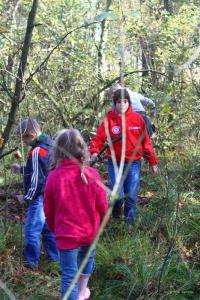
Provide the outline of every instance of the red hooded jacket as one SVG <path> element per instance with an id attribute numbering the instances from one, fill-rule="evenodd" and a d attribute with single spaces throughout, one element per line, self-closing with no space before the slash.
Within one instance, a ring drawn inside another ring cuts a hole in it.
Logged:
<path id="1" fill-rule="evenodd" d="M 58 250 L 59 249 L 64 250 L 76 248 L 82 246 L 86 246 L 91 244 L 96 236 L 101 222 L 108 208 L 107 196 L 99 174 L 96 170 L 86 165 L 83 170 L 88 182 L 88 184 L 82 181 L 80 167 L 78 161 L 74 159 L 64 159 L 57 168 L 50 173 L 47 179 L 44 196 L 44 210 L 47 224 L 55 235 Z"/>
<path id="2" fill-rule="evenodd" d="M 157 165 L 158 159 L 155 153 L 150 139 L 147 133 L 144 120 L 139 113 L 133 112 L 130 106 L 128 110 L 125 114 L 125 126 L 126 140 L 125 161 L 134 160 L 140 159 L 143 155 L 150 165 Z M 112 141 L 118 137 L 122 136 L 122 115 L 118 114 L 114 111 L 107 112 L 107 114 L 103 122 L 102 122 L 97 130 L 96 134 L 91 140 L 90 147 L 89 149 L 91 154 L 95 153 L 99 153 L 102 148 L 104 144 L 108 139 L 107 136 L 107 132 L 109 132 Z M 121 158 L 122 146 L 122 139 L 121 139 L 113 144 L 114 151 L 116 156 L 116 160 L 119 162 Z M 111 151 L 109 146 L 106 152 L 107 152 L 107 156 L 111 158 Z"/>

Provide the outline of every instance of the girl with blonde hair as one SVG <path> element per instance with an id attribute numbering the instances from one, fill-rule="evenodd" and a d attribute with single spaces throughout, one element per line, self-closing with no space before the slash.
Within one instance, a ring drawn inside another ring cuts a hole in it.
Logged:
<path id="1" fill-rule="evenodd" d="M 66 129 L 58 132 L 53 149 L 54 160 L 56 167 L 48 176 L 44 197 L 44 209 L 47 223 L 50 228 L 55 234 L 57 247 L 60 253 L 61 277 L 61 295 L 64 296 L 77 272 L 79 267 L 84 259 L 89 248 L 97 234 L 101 223 L 106 213 L 108 206 L 106 192 L 99 174 L 96 170 L 86 165 L 89 156 L 87 147 L 83 139 L 78 130 L 74 129 Z M 89 278 L 94 268 L 95 249 L 91 254 L 87 263 L 78 281 L 75 285 L 68 299 L 71 300 L 84 300 L 89 299 L 90 291 L 87 287 Z"/>

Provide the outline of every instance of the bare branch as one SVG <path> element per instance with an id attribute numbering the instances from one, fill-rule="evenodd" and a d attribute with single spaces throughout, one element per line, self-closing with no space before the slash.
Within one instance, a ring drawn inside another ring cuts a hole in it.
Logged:
<path id="1" fill-rule="evenodd" d="M 31 81 L 34 75 L 40 71 L 45 64 L 46 64 L 53 53 L 63 42 L 66 38 L 67 36 L 80 29 L 89 27 L 90 26 L 99 22 L 93 22 L 91 23 L 85 24 L 75 28 L 72 30 L 66 33 L 60 40 L 54 48 L 53 46 L 53 48 L 49 53 L 44 60 L 36 69 L 33 73 L 32 72 L 28 78 L 27 77 L 26 84 L 27 84 Z"/>
<path id="2" fill-rule="evenodd" d="M 36 15 L 38 4 L 38 0 L 33 0 L 33 2 L 31 10 L 29 14 L 27 24 L 24 42 L 23 44 L 22 53 L 18 69 L 18 72 L 16 82 L 14 96 L 13 94 L 12 101 L 10 111 L 8 116 L 8 120 L 6 126 L 2 135 L 2 137 L 4 141 L 3 145 L 0 151 L 0 156 L 7 142 L 9 138 L 12 127 L 14 124 L 15 118 L 19 105 L 20 102 L 23 96 L 22 94 L 23 86 L 23 82 L 24 74 L 26 69 L 29 50 L 32 37 L 32 33 L 34 28 L 34 23 Z"/>
<path id="3" fill-rule="evenodd" d="M 51 101 L 56 109 L 61 119 L 63 127 L 65 128 L 69 127 L 69 125 L 66 121 L 64 115 L 63 116 L 62 111 L 59 106 L 59 105 L 53 97 L 47 93 L 43 87 L 38 82 L 34 81 L 34 83 L 46 97 L 50 100 L 51 100 Z"/>
<path id="4" fill-rule="evenodd" d="M 6 156 L 12 153 L 18 149 L 18 147 L 16 147 L 6 152 L 1 155 L 0 154 L 0 159 L 1 159 Z"/>

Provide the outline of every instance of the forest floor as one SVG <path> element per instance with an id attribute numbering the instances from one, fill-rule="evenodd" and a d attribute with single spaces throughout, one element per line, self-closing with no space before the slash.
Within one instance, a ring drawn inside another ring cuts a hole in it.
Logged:
<path id="1" fill-rule="evenodd" d="M 134 225 L 133 232 L 129 234 L 122 218 L 118 219 L 111 219 L 97 246 L 96 268 L 90 284 L 92 295 L 90 300 L 101 300 L 168 299 L 173 300 L 200 299 L 200 205 L 199 201 L 200 181 L 198 176 L 183 175 L 186 170 L 182 170 L 182 176 L 181 180 L 174 175 L 178 174 L 172 169 L 166 183 L 164 175 L 154 178 L 144 170 L 141 183 L 141 192 L 139 201 L 137 218 Z M 1 277 L 0 286 L 0 300 L 16 299 L 39 300 L 58 300 L 60 285 L 60 268 L 58 263 L 48 262 L 42 249 L 41 261 L 38 270 L 33 271 L 23 267 L 23 228 L 26 211 L 14 198 L 14 194 L 20 193 L 21 185 L 17 183 L 7 187 L 0 187 L 0 270 Z"/>

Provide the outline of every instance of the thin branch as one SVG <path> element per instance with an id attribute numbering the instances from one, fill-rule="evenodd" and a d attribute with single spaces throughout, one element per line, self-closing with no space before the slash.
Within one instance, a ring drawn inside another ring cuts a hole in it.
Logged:
<path id="1" fill-rule="evenodd" d="M 12 101 L 13 97 L 13 96 L 9 90 L 7 85 L 6 82 L 4 74 L 4 72 L 0 69 L 1 74 L 2 78 L 2 84 L 1 85 L 3 89 L 7 94 Z"/>
<path id="2" fill-rule="evenodd" d="M 18 149 L 18 147 L 16 147 L 6 152 L 1 155 L 0 154 L 0 159 L 1 159 L 6 156 L 12 153 Z"/>
<path id="3" fill-rule="evenodd" d="M 34 75 L 40 71 L 45 64 L 46 63 L 47 63 L 49 59 L 55 50 L 61 45 L 68 35 L 69 35 L 78 30 L 82 28 L 86 28 L 94 24 L 99 23 L 95 21 L 95 22 L 90 23 L 79 26 L 68 32 L 62 37 L 55 47 L 53 47 L 53 48 L 49 53 L 44 60 L 36 69 L 33 73 L 32 72 L 28 78 L 27 77 L 26 84 L 27 84 L 31 81 Z"/>
<path id="4" fill-rule="evenodd" d="M 29 51 L 32 37 L 32 33 L 34 28 L 34 23 L 36 15 L 38 4 L 38 0 L 33 0 L 31 10 L 28 17 L 26 31 L 23 45 L 21 57 L 18 69 L 18 72 L 15 87 L 15 91 L 13 96 L 10 110 L 6 126 L 2 135 L 2 137 L 4 141 L 2 148 L 0 150 L 0 156 L 9 138 L 11 130 L 14 124 L 16 114 L 22 97 L 23 83 L 24 74 L 26 69 L 28 56 Z"/>
<path id="5" fill-rule="evenodd" d="M 9 75 L 16 79 L 19 79 L 19 77 L 18 77 L 14 74 L 7 70 L 2 68 L 0 68 L 0 71 L 3 72 L 8 73 L 8 75 Z"/>
<path id="6" fill-rule="evenodd" d="M 39 83 L 33 80 L 34 84 L 39 88 L 41 92 L 45 94 L 46 97 L 50 100 L 51 100 L 59 115 L 61 119 L 63 127 L 65 128 L 69 127 L 69 125 L 66 121 L 61 109 L 60 109 L 59 105 L 53 97 L 47 92 L 45 90 Z"/>
<path id="7" fill-rule="evenodd" d="M 96 101 L 94 100 L 98 97 L 99 93 L 103 92 L 110 87 L 115 83 L 120 81 L 121 77 L 119 75 L 117 78 L 116 76 L 113 80 L 105 82 L 105 85 L 100 89 L 99 89 L 97 94 L 96 94 L 92 97 L 92 101 Z M 85 109 L 87 109 L 90 105 L 90 103 L 88 103 L 82 108 L 81 112 L 80 110 L 77 114 L 76 113 L 72 119 L 72 121 L 76 120 L 79 115 L 80 117 L 80 114 L 83 114 Z M 126 77 L 135 73 L 138 73 L 146 71 L 147 70 L 135 70 L 133 71 L 124 73 L 124 75 L 122 76 Z M 157 73 L 164 76 L 169 77 L 164 73 L 162 73 L 154 70 L 148 69 L 148 71 Z M 104 100 L 103 105 L 105 105 L 105 101 Z"/>

